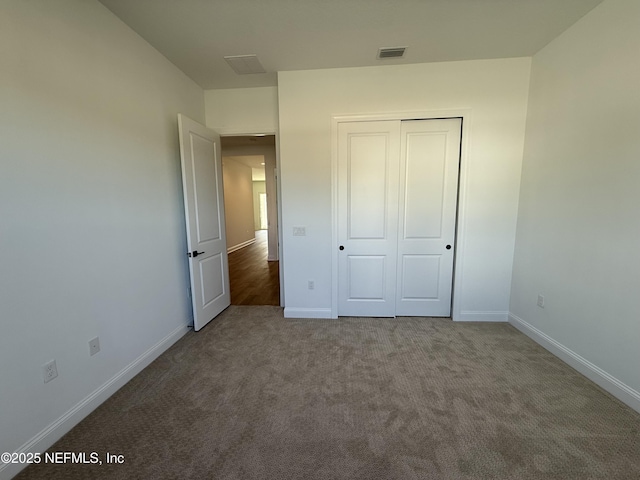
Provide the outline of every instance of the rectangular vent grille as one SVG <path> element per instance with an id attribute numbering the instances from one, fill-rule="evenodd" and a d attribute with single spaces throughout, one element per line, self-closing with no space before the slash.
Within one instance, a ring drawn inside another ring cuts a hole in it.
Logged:
<path id="1" fill-rule="evenodd" d="M 260 63 L 256 55 L 239 55 L 235 56 L 225 56 L 224 58 L 235 72 L 240 75 L 248 74 L 265 73 L 265 70 Z"/>
<path id="2" fill-rule="evenodd" d="M 407 47 L 395 47 L 391 48 L 380 48 L 378 52 L 378 59 L 396 58 L 403 57 Z"/>

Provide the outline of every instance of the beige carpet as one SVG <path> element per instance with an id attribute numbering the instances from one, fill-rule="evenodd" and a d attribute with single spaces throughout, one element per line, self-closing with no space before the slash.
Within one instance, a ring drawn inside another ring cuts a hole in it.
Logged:
<path id="1" fill-rule="evenodd" d="M 385 319 L 285 320 L 279 307 L 233 307 L 197 334 L 192 331 L 52 447 L 51 451 L 93 452 L 125 455 L 124 465 L 32 465 L 17 478 L 28 479 L 385 479 L 640 479 L 640 416 L 507 324 L 462 324 L 443 319 L 413 318 Z"/>

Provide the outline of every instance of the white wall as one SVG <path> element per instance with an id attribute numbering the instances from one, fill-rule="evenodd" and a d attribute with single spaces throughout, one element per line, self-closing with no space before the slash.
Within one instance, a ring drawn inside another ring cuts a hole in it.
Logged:
<path id="1" fill-rule="evenodd" d="M 205 91 L 206 125 L 221 134 L 276 133 L 278 124 L 278 92 L 277 87 L 252 88 L 209 90 Z"/>
<path id="2" fill-rule="evenodd" d="M 4 0 L 0 5 L 0 106 L 0 336 L 0 451 L 37 451 L 45 448 L 188 330 L 190 315 L 187 293 L 186 247 L 176 115 L 179 111 L 203 123 L 204 119 L 203 91 L 95 0 Z M 56 358 L 60 377 L 44 385 L 41 365 Z M 87 340 L 99 335 L 102 351 L 90 358 Z M 0 465 L 0 478 L 16 473 L 15 466 Z"/>
<path id="3" fill-rule="evenodd" d="M 638 298 L 640 263 L 640 223 L 638 219 L 640 164 L 640 3 L 636 0 L 607 0 L 533 57 L 533 64 L 512 288 L 511 310 L 514 323 L 585 373 L 636 408 L 640 410 L 640 305 Z M 545 309 L 536 306 L 538 293 L 545 297 Z"/>
<path id="4" fill-rule="evenodd" d="M 223 173 L 227 250 L 233 251 L 255 241 L 255 233 L 253 222 L 253 191 L 252 172 L 251 168 L 234 160 L 233 157 L 223 156 Z"/>
<path id="5" fill-rule="evenodd" d="M 457 319 L 507 320 L 508 307 L 530 67 L 530 58 L 290 72 L 279 73 L 280 160 L 283 231 L 285 314 L 289 316 L 325 316 L 332 306 L 332 233 L 331 124 L 333 115 L 376 114 L 395 112 L 410 112 L 466 110 L 468 115 L 465 125 L 469 139 L 465 155 L 461 234 L 464 241 L 456 255 L 463 263 L 459 287 L 455 292 L 458 304 Z M 306 226 L 307 237 L 293 237 L 293 226 Z M 315 279 L 315 290 L 307 290 L 307 279 Z"/>

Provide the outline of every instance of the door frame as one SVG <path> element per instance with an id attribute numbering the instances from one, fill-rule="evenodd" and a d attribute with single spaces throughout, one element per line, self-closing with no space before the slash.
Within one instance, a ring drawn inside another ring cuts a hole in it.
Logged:
<path id="1" fill-rule="evenodd" d="M 282 210 L 280 164 L 280 146 L 278 129 L 253 130 L 249 131 L 245 129 L 225 128 L 219 128 L 215 131 L 222 137 L 262 135 L 274 135 L 275 139 L 276 183 L 277 222 L 278 251 L 280 294 L 280 306 L 285 306 L 284 287 L 283 247 L 282 232 Z"/>
<path id="2" fill-rule="evenodd" d="M 338 319 L 338 295 L 339 281 L 338 262 L 339 258 L 338 253 L 339 240 L 338 235 L 339 214 L 338 195 L 338 127 L 340 123 L 354 122 L 408 120 L 428 120 L 458 118 L 462 119 L 461 145 L 459 170 L 454 263 L 453 276 L 451 317 L 455 321 L 460 319 L 461 308 L 457 293 L 462 288 L 464 255 L 466 240 L 466 210 L 467 182 L 469 165 L 468 156 L 472 126 L 472 109 L 447 109 L 443 110 L 412 111 L 371 114 L 334 115 L 331 119 L 331 184 L 332 188 L 331 197 L 332 224 L 331 257 L 332 273 L 331 318 Z"/>

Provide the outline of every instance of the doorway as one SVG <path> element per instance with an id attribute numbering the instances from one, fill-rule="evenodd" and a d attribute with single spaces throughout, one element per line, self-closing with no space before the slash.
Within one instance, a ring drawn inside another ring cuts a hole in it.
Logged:
<path id="1" fill-rule="evenodd" d="M 227 234 L 227 244 L 231 298 L 231 305 L 281 305 L 278 242 L 278 220 L 275 135 L 256 135 L 238 135 L 221 137 L 224 188 Z"/>

